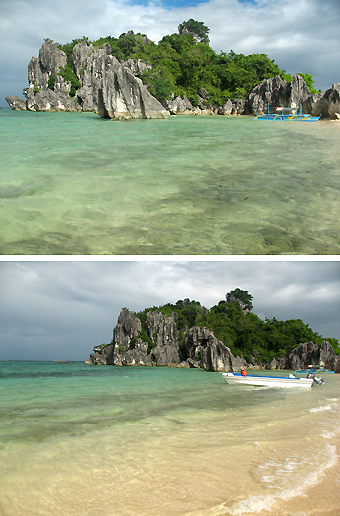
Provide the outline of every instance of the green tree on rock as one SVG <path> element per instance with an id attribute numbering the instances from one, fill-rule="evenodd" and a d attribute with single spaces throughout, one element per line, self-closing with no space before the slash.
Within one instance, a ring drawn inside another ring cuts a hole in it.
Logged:
<path id="1" fill-rule="evenodd" d="M 206 26 L 205 26 L 203 22 L 199 22 L 190 18 L 188 21 L 182 23 L 178 26 L 178 30 L 180 34 L 190 33 L 200 42 L 204 43 L 208 45 L 210 41 L 207 33 L 211 30 Z"/>
<path id="2" fill-rule="evenodd" d="M 232 291 L 231 291 L 226 294 L 226 299 L 227 303 L 235 302 L 235 301 L 239 303 L 243 310 L 252 310 L 253 306 L 252 302 L 253 296 L 248 293 L 248 291 L 246 291 L 242 290 L 238 288 Z"/>

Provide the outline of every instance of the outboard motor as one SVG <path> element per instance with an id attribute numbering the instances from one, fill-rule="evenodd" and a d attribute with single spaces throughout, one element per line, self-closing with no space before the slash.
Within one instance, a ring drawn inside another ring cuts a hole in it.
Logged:
<path id="1" fill-rule="evenodd" d="M 314 373 L 307 372 L 307 378 L 311 378 L 315 381 L 313 381 L 313 386 L 315 382 L 316 384 L 320 385 L 323 385 L 321 384 L 325 383 L 323 379 L 319 377 L 316 377 Z"/>

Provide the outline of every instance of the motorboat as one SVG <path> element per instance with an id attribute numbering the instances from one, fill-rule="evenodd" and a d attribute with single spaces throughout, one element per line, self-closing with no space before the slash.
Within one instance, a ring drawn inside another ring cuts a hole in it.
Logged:
<path id="1" fill-rule="evenodd" d="M 280 107 L 270 108 L 268 103 L 268 108 L 267 113 L 257 115 L 254 120 L 282 121 L 296 121 L 313 122 L 317 122 L 320 118 L 320 116 L 313 116 L 309 114 L 302 114 L 302 105 L 300 105 L 299 113 L 296 107 L 292 107 L 288 108 Z"/>
<path id="2" fill-rule="evenodd" d="M 315 381 L 315 375 L 307 378 L 299 378 L 292 374 L 288 376 L 260 375 L 244 374 L 232 372 L 226 372 L 221 374 L 229 385 L 245 385 L 261 387 L 288 388 L 311 388 Z"/>

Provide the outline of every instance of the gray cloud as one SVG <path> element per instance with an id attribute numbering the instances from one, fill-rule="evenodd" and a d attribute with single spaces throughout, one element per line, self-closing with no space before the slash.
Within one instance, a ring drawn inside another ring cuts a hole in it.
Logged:
<path id="1" fill-rule="evenodd" d="M 202 21 L 210 28 L 211 45 L 217 52 L 233 50 L 238 53 L 265 53 L 288 73 L 307 72 L 314 76 L 317 88 L 324 90 L 340 80 L 340 58 L 339 41 L 340 7 L 338 0 L 260 0 L 256 2 L 240 2 L 236 0 L 212 0 L 189 7 L 165 8 L 161 1 L 143 5 L 121 0 L 99 0 L 95 3 L 82 0 L 47 2 L 43 0 L 14 0 L 0 3 L 0 43 L 2 50 L 0 58 L 1 71 L 0 98 L 1 105 L 6 105 L 4 99 L 6 95 L 21 95 L 23 87 L 27 87 L 27 66 L 32 56 L 36 56 L 44 39 L 48 37 L 62 44 L 84 35 L 92 39 L 109 35 L 117 37 L 128 30 L 145 33 L 155 42 L 165 35 L 177 32 L 177 25 L 190 17 Z"/>
<path id="2" fill-rule="evenodd" d="M 340 338 L 339 314 L 340 310 L 340 263 L 331 261 L 212 261 L 198 259 L 194 261 L 177 260 L 121 261 L 0 262 L 1 307 L 0 314 L 0 359 L 82 360 L 87 358 L 94 345 L 110 341 L 121 308 L 126 307 L 135 311 L 188 297 L 199 301 L 209 308 L 223 298 L 227 292 L 238 287 L 253 294 L 254 311 L 261 319 L 274 317 L 281 319 L 299 318 L 324 337 Z"/>

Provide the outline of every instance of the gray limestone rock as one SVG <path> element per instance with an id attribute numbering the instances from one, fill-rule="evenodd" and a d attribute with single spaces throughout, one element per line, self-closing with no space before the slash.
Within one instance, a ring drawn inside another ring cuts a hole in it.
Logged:
<path id="1" fill-rule="evenodd" d="M 255 87 L 250 93 L 247 98 L 248 108 L 249 112 L 256 115 L 267 111 L 267 105 L 273 106 L 277 105 L 278 106 L 288 107 L 287 98 L 287 93 L 288 83 L 278 75 L 273 78 L 263 80 L 261 84 Z"/>
<path id="2" fill-rule="evenodd" d="M 323 341 L 321 346 L 311 341 L 301 344 L 292 350 L 288 357 L 288 367 L 295 370 L 301 368 L 304 363 L 305 367 L 309 365 L 319 365 L 322 361 L 326 367 L 329 367 L 329 363 L 331 368 L 336 355 L 331 345 L 328 341 Z"/>
<path id="3" fill-rule="evenodd" d="M 28 74 L 29 86 L 23 91 L 26 97 L 26 106 L 29 111 L 76 111 L 80 110 L 77 100 L 69 95 L 71 87 L 70 83 L 64 80 L 60 74 L 61 68 L 65 66 L 67 61 L 66 54 L 62 51 L 50 40 L 46 40 L 43 44 L 39 52 L 39 58 L 32 57 L 28 67 Z M 47 86 L 52 75 L 54 78 L 54 87 L 52 90 Z"/>
<path id="4" fill-rule="evenodd" d="M 340 113 L 340 83 L 336 84 L 333 84 L 332 87 L 322 94 L 316 94 L 312 100 L 310 110 L 313 115 L 321 115 L 326 118 L 337 119 L 337 114 Z"/>
<path id="5" fill-rule="evenodd" d="M 150 329 L 152 328 L 157 331 L 149 334 L 153 339 L 155 346 L 152 350 L 152 354 L 157 365 L 168 365 L 179 364 L 181 361 L 181 355 L 178 342 L 177 313 L 172 313 L 170 317 L 165 317 L 157 312 L 147 313 L 147 324 Z M 154 317 L 159 322 L 156 328 Z"/>
<path id="6" fill-rule="evenodd" d="M 65 66 L 67 62 L 67 57 L 65 53 L 61 50 L 50 40 L 46 40 L 39 51 L 39 64 L 42 72 L 49 74 L 47 75 L 59 73 L 61 67 Z"/>
<path id="7" fill-rule="evenodd" d="M 233 369 L 235 358 L 232 354 L 229 348 L 216 338 L 214 334 L 208 328 L 195 326 L 188 330 L 185 342 L 189 363 L 192 367 L 196 364 L 200 367 L 210 371 L 226 371 Z"/>
<path id="8" fill-rule="evenodd" d="M 38 58 L 33 57 L 28 66 L 29 87 L 24 90 L 27 102 L 23 103 L 8 97 L 12 109 L 25 109 L 37 111 L 65 110 L 70 111 L 94 111 L 102 117 L 116 119 L 143 118 L 166 118 L 169 113 L 148 91 L 140 79 L 133 74 L 130 70 L 140 73 L 149 66 L 139 60 L 129 60 L 126 67 L 111 55 L 111 44 L 105 43 L 101 49 L 95 49 L 92 44 L 88 45 L 85 40 L 75 45 L 72 54 L 72 65 L 73 71 L 81 82 L 82 86 L 77 91 L 74 99 L 70 95 L 71 83 L 66 82 L 61 75 L 61 70 L 67 63 L 67 55 L 50 40 L 46 40 L 41 47 Z"/>
<path id="9" fill-rule="evenodd" d="M 26 100 L 17 96 L 7 96 L 6 99 L 7 102 L 11 108 L 11 109 L 16 110 L 25 110 L 27 109 Z"/>
<path id="10" fill-rule="evenodd" d="M 43 89 L 39 91 L 34 93 L 28 88 L 27 95 L 27 109 L 31 111 L 77 111 L 80 109 L 75 98 L 71 97 L 63 91 L 54 91 L 50 89 Z M 63 80 L 62 78 L 59 79 Z"/>
<path id="11" fill-rule="evenodd" d="M 86 67 L 88 58 L 91 56 L 94 51 L 94 48 L 92 44 L 88 45 L 85 40 L 75 45 L 72 52 L 72 60 L 73 68 L 79 79 L 82 80 L 83 74 Z"/>
<path id="12" fill-rule="evenodd" d="M 113 56 L 103 53 L 93 52 L 87 61 L 87 64 L 83 79 L 83 86 L 77 93 L 78 97 L 82 100 L 82 110 L 95 110 L 100 117 L 104 118 L 118 119 L 141 118 L 166 118 L 168 114 L 167 110 L 149 93 L 140 79 L 136 77 Z"/>
<path id="13" fill-rule="evenodd" d="M 233 111 L 234 106 L 230 98 L 228 101 L 218 109 L 218 114 L 221 115 L 230 115 Z"/>
<path id="14" fill-rule="evenodd" d="M 180 114 L 189 114 L 193 111 L 193 107 L 189 100 L 185 97 L 183 99 L 179 96 L 178 95 L 175 99 L 166 101 L 166 106 L 170 113 L 175 115 Z"/>
<path id="15" fill-rule="evenodd" d="M 146 63 L 140 59 L 129 59 L 126 61 L 122 62 L 122 65 L 130 71 L 135 77 L 139 77 L 144 71 L 151 70 L 152 66 Z"/>

